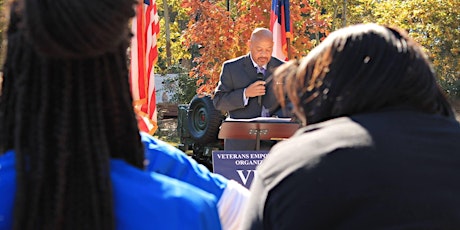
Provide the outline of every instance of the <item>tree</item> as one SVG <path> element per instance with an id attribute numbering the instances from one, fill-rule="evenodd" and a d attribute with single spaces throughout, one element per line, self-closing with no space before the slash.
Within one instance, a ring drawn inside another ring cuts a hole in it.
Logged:
<path id="1" fill-rule="evenodd" d="M 157 40 L 159 52 L 158 62 L 155 67 L 155 73 L 163 74 L 170 73 L 176 73 L 184 71 L 184 67 L 190 69 L 191 51 L 184 44 L 184 38 L 181 33 L 187 28 L 187 23 L 189 20 L 185 9 L 181 7 L 181 0 L 169 0 L 167 1 L 157 1 L 158 12 L 160 19 L 160 35 Z M 166 29 L 169 28 L 169 41 L 166 37 Z M 165 7 L 169 8 L 166 14 Z M 165 17 L 167 13 L 168 17 Z M 167 52 L 168 49 L 171 52 Z"/>
<path id="2" fill-rule="evenodd" d="M 457 0 L 410 0 L 403 1 L 399 0 L 397 4 L 386 1 L 377 4 L 374 13 L 376 22 L 384 24 L 397 25 L 407 30 L 413 38 L 423 46 L 429 54 L 434 65 L 441 84 L 446 87 L 446 91 L 450 94 L 454 94 L 458 95 L 459 90 L 448 86 L 454 86 L 459 81 L 460 73 L 459 57 L 460 51 L 460 2 Z M 387 11 L 391 8 L 394 10 Z"/>
<path id="3" fill-rule="evenodd" d="M 339 4 L 340 0 L 324 0 L 323 3 L 328 16 L 333 19 L 332 26 L 332 30 L 339 29 L 335 27 L 341 23 L 344 26 L 359 23 L 364 23 L 371 22 L 381 24 L 401 27 L 409 32 L 410 36 L 423 46 L 430 57 L 432 61 L 441 85 L 450 96 L 460 97 L 460 67 L 459 63 L 460 55 L 460 1 L 456 0 L 381 0 L 377 1 L 373 0 L 349 0 L 346 6 L 347 16 L 344 21 L 336 12 L 340 12 L 344 6 Z"/>
<path id="4" fill-rule="evenodd" d="M 330 32 L 348 25 L 369 22 L 397 26 L 407 30 L 411 36 L 425 48 L 433 62 L 440 83 L 449 95 L 460 97 L 460 67 L 459 63 L 460 43 L 460 1 L 455 0 L 316 0 L 303 0 L 299 1 L 291 1 L 291 19 L 294 37 L 291 43 L 292 58 L 299 58 L 304 56 Z M 180 67 L 192 77 L 198 83 L 198 93 L 211 93 L 217 84 L 222 62 L 228 59 L 236 57 L 247 52 L 247 41 L 253 28 L 260 26 L 268 27 L 271 1 L 261 0 L 241 0 L 237 1 L 223 0 L 167 0 L 170 11 L 171 65 L 167 64 L 163 9 L 161 3 L 159 7 L 161 23 L 161 35 L 158 40 L 160 57 L 155 69 L 155 73 L 170 73 L 176 71 Z"/>

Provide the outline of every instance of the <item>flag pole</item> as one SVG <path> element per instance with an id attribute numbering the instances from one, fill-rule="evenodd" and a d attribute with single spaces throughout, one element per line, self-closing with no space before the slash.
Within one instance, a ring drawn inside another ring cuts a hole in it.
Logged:
<path id="1" fill-rule="evenodd" d="M 292 56 L 291 54 L 290 41 L 291 43 L 289 36 L 287 39 L 286 37 L 287 43 L 287 48 L 288 60 L 291 60 Z"/>

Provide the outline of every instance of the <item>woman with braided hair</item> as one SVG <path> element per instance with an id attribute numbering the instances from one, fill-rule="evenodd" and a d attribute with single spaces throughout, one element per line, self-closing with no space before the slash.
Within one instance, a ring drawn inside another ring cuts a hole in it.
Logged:
<path id="1" fill-rule="evenodd" d="M 204 229 L 221 229 L 215 196 L 187 183 L 162 175 L 144 171 L 144 149 L 140 137 L 129 88 L 126 52 L 130 40 L 129 21 L 134 15 L 134 0 L 58 0 L 52 1 L 16 0 L 11 3 L 10 20 L 7 32 L 8 43 L 0 101 L 0 229 Z"/>
<path id="2" fill-rule="evenodd" d="M 451 107 L 437 84 L 432 66 L 422 48 L 402 29 L 374 24 L 359 24 L 340 29 L 332 33 L 306 56 L 300 60 L 293 60 L 278 68 L 274 75 L 275 87 L 278 99 L 283 105 L 286 94 L 294 108 L 294 113 L 306 125 L 290 138 L 274 146 L 267 157 L 258 167 L 250 189 L 251 193 L 242 229 L 424 229 L 436 230 L 460 229 L 460 124 L 455 120 Z"/>

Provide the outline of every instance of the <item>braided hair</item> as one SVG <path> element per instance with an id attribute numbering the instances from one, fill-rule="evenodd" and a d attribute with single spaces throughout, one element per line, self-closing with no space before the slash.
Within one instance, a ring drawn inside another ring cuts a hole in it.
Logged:
<path id="1" fill-rule="evenodd" d="M 274 78 L 276 82 L 284 83 L 275 85 L 275 92 L 282 105 L 286 103 L 284 99 L 286 94 L 294 106 L 294 114 L 306 124 L 312 124 L 337 117 L 377 111 L 391 107 L 408 107 L 425 113 L 438 114 L 446 116 L 453 116 L 453 112 L 444 94 L 436 82 L 434 71 L 426 55 L 419 44 L 414 41 L 401 29 L 370 24 L 360 24 L 341 29 L 330 34 L 323 42 L 300 61 L 293 60 L 275 70 Z"/>
<path id="2" fill-rule="evenodd" d="M 17 180 L 17 190 L 14 209 L 14 229 L 114 229 L 113 198 L 109 170 L 110 158 L 119 158 L 138 168 L 143 168 L 144 155 L 130 94 L 126 53 L 130 40 L 129 21 L 134 15 L 135 0 L 42 0 L 16 0 L 11 4 L 10 20 L 7 31 L 8 42 L 0 102 L 0 155 L 8 150 L 15 150 Z"/>

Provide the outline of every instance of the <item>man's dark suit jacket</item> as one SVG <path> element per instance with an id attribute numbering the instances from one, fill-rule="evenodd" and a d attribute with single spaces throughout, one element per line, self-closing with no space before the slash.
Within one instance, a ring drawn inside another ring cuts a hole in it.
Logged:
<path id="1" fill-rule="evenodd" d="M 243 99 L 243 92 L 246 87 L 258 80 L 257 70 L 253 65 L 250 54 L 226 61 L 223 65 L 220 79 L 213 98 L 213 102 L 216 109 L 227 112 L 230 118 L 242 119 L 260 117 L 261 115 L 261 107 L 258 102 L 258 97 L 249 98 L 248 104 L 245 107 Z M 284 63 L 284 62 L 274 57 L 273 56 L 267 65 L 264 79 L 266 82 L 266 93 L 262 98 L 262 104 L 269 110 L 271 115 L 279 109 L 279 105 L 273 92 L 273 80 L 271 80 L 271 75 L 276 68 L 277 67 Z M 240 140 L 230 140 L 226 139 L 223 147 L 227 150 L 255 150 L 256 141 Z"/>
<path id="2" fill-rule="evenodd" d="M 435 230 L 460 229 L 460 123 L 452 118 L 406 110 L 374 113 L 338 118 L 305 127 L 292 137 L 275 145 L 259 167 L 251 186 L 251 195 L 242 229 L 426 229 Z"/>

